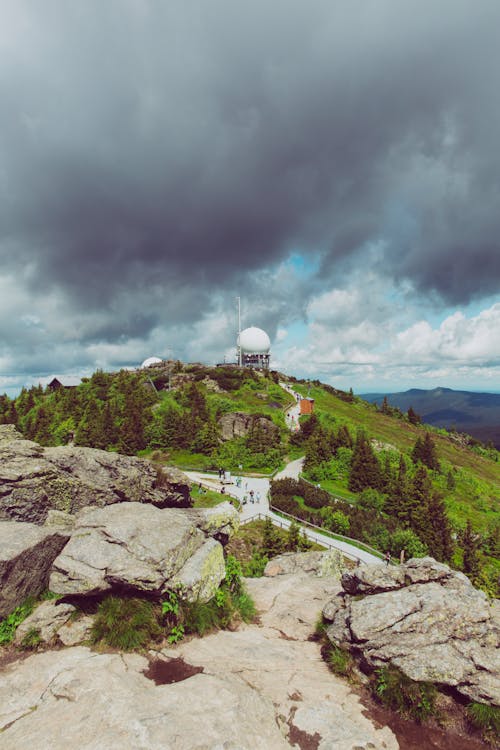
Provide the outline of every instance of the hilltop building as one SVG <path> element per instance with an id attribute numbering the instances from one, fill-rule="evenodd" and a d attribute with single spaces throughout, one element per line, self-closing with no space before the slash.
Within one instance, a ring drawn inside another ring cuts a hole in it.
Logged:
<path id="1" fill-rule="evenodd" d="M 265 369 L 269 369 L 270 359 L 270 339 L 266 332 L 259 328 L 255 327 L 249 327 L 240 332 L 237 339 L 238 362 L 241 366 Z"/>
<path id="2" fill-rule="evenodd" d="M 140 367 L 140 369 L 144 369 L 154 365 L 162 364 L 163 360 L 160 358 L 155 356 L 151 356 L 143 361 Z"/>

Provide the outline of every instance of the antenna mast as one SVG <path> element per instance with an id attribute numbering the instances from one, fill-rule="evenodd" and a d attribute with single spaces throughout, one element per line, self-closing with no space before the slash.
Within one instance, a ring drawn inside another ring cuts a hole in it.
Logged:
<path id="1" fill-rule="evenodd" d="M 238 307 L 238 340 L 237 338 L 238 344 L 238 353 L 237 351 L 238 357 L 238 364 L 241 368 L 242 361 L 241 360 L 241 347 L 240 343 L 241 325 L 241 305 L 240 298 L 239 296 L 235 299 L 237 299 Z"/>

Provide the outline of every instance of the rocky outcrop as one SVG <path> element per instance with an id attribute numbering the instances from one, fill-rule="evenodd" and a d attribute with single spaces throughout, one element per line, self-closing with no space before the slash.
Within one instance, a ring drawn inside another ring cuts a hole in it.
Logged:
<path id="1" fill-rule="evenodd" d="M 261 623 L 242 627 L 237 632 L 222 631 L 201 639 L 195 638 L 146 657 L 133 654 L 99 654 L 82 647 L 37 654 L 7 668 L 0 678 L 0 726 L 2 750 L 17 750 L 24 747 L 64 750 L 73 745 L 85 750 L 104 748 L 111 750 L 161 750 L 165 748 L 211 750 L 285 750 L 290 747 L 345 750 L 397 750 L 398 743 L 388 727 L 375 727 L 365 715 L 365 709 L 348 684 L 332 675 L 319 657 L 319 645 L 308 640 L 323 601 L 340 588 L 337 580 L 302 574 L 247 580 L 247 586 L 258 607 Z"/>
<path id="2" fill-rule="evenodd" d="M 191 504 L 188 479 L 179 470 L 163 467 L 159 469 L 146 460 L 96 449 L 72 446 L 44 448 L 36 443 L 24 439 L 12 425 L 0 425 L 0 518 L 44 524 L 51 509 L 73 514 L 87 506 L 102 506 L 125 501 L 148 503 L 161 507 L 189 507 Z"/>
<path id="3" fill-rule="evenodd" d="M 134 503 L 121 503 L 98 509 L 88 508 L 80 513 L 70 541 L 54 562 L 50 582 L 50 589 L 58 594 L 82 596 L 99 595 L 113 591 L 161 595 L 167 590 L 182 585 L 185 598 L 206 601 L 213 596 L 225 575 L 222 545 L 216 539 L 222 527 L 225 533 L 236 525 L 237 511 L 227 502 L 217 509 L 217 513 L 205 511 L 166 509 L 162 510 L 149 505 Z"/>
<path id="4" fill-rule="evenodd" d="M 13 521 L 0 521 L 0 618 L 4 617 L 23 602 L 29 596 L 35 597 L 48 587 L 49 575 L 53 562 L 68 540 L 69 535 L 48 529 L 44 529 L 29 523 L 17 523 Z"/>
<path id="5" fill-rule="evenodd" d="M 279 433 L 279 428 L 269 418 L 261 416 L 238 412 L 223 414 L 218 421 L 221 433 L 222 440 L 225 441 L 235 438 L 247 436 L 252 430 L 257 428 L 263 431 L 270 438 L 270 442 L 276 440 Z"/>
<path id="6" fill-rule="evenodd" d="M 327 576 L 339 578 L 346 567 L 342 554 L 337 550 L 331 550 L 327 552 L 310 551 L 299 553 L 285 553 L 274 558 L 268 562 L 264 571 L 264 575 L 268 577 L 273 577 L 279 575 L 286 575 L 300 572 L 304 572 L 321 577 Z"/>
<path id="7" fill-rule="evenodd" d="M 500 601 L 490 603 L 483 592 L 476 590 L 465 576 L 430 558 L 413 559 L 398 567 L 379 565 L 359 567 L 342 575 L 342 585 L 346 594 L 333 598 L 323 609 L 324 618 L 331 623 L 326 632 L 332 642 L 347 647 L 360 658 L 361 664 L 370 669 L 392 664 L 414 681 L 428 681 L 452 688 L 469 699 L 500 706 Z"/>

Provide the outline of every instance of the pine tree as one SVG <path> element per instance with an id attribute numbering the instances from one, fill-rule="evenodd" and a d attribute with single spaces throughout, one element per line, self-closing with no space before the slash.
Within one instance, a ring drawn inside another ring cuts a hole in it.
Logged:
<path id="1" fill-rule="evenodd" d="M 421 423 L 421 416 L 416 413 L 411 405 L 409 406 L 407 413 L 407 418 L 410 424 L 416 425 L 420 423 Z"/>
<path id="2" fill-rule="evenodd" d="M 280 540 L 270 518 L 266 517 L 264 524 L 262 543 L 263 553 L 269 557 L 273 557 L 281 552 L 281 545 Z"/>
<path id="3" fill-rule="evenodd" d="M 426 432 L 425 436 L 423 440 L 419 437 L 418 437 L 412 452 L 412 458 L 415 463 L 421 462 L 431 470 L 440 471 L 440 466 L 435 445 L 430 433 Z"/>
<path id="4" fill-rule="evenodd" d="M 388 401 L 387 397 L 385 394 L 382 404 L 380 408 L 380 412 L 385 415 L 389 415 L 391 412 Z"/>
<path id="5" fill-rule="evenodd" d="M 471 521 L 467 520 L 466 526 L 461 535 L 460 539 L 463 550 L 463 569 L 465 573 L 473 578 L 478 574 L 479 566 L 478 548 L 479 546 L 479 536 L 473 531 Z"/>
<path id="6" fill-rule="evenodd" d="M 428 526 L 427 530 L 421 537 L 424 542 L 428 547 L 430 554 L 438 560 L 443 561 L 449 561 L 453 553 L 453 545 L 451 524 L 447 515 L 443 497 L 435 491 L 431 496 L 428 506 Z"/>
<path id="7" fill-rule="evenodd" d="M 300 528 L 296 521 L 292 521 L 288 530 L 287 535 L 286 547 L 287 551 L 296 552 L 299 546 Z"/>
<path id="8" fill-rule="evenodd" d="M 37 410 L 31 431 L 33 435 L 33 439 L 43 445 L 47 445 L 51 444 L 50 423 L 51 421 L 49 412 L 42 404 Z"/>
<path id="9" fill-rule="evenodd" d="M 364 433 L 360 432 L 358 435 L 351 461 L 351 467 L 348 486 L 350 491 L 357 492 L 361 492 L 366 488 L 381 489 L 382 481 L 380 466 L 377 458 L 369 441 Z"/>
<path id="10" fill-rule="evenodd" d="M 390 516 L 398 519 L 405 528 L 409 527 L 410 521 L 410 502 L 409 485 L 407 477 L 407 466 L 403 454 L 400 454 L 398 470 L 390 488 L 385 502 L 384 511 Z"/>
<path id="11" fill-rule="evenodd" d="M 426 543 L 425 537 L 429 523 L 429 506 L 431 498 L 431 492 L 432 486 L 426 468 L 420 464 L 415 473 L 411 487 L 408 500 L 408 519 L 410 525 L 422 541 Z"/>
<path id="12" fill-rule="evenodd" d="M 353 438 L 352 437 L 347 426 L 342 424 L 339 428 L 337 435 L 337 443 L 338 447 L 343 447 L 352 448 L 354 444 Z"/>

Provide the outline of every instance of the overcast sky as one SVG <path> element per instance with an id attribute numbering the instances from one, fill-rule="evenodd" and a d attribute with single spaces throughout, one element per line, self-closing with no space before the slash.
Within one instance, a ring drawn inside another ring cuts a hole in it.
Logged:
<path id="1" fill-rule="evenodd" d="M 0 390 L 13 394 L 22 386 L 57 376 L 66 383 L 99 367 L 108 370 L 137 364 L 150 355 L 211 363 L 235 356 L 236 296 L 242 297 L 243 326 L 258 325 L 270 333 L 274 366 L 297 376 L 313 377 L 356 392 L 442 386 L 500 391 L 500 2 L 489 0 L 87 0 L 0 0 Z"/>

